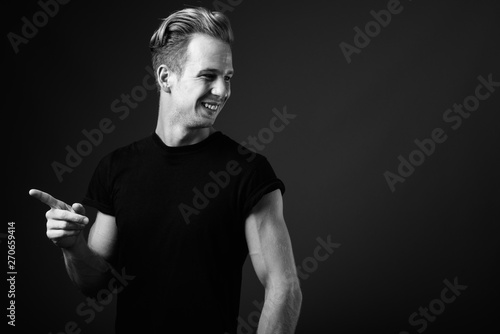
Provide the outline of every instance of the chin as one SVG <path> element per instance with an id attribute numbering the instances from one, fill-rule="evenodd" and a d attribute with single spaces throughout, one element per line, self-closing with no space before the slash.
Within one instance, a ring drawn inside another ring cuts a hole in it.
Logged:
<path id="1" fill-rule="evenodd" d="M 200 110 L 196 110 L 195 116 L 196 117 L 191 120 L 191 125 L 194 127 L 201 128 L 208 127 L 212 126 L 215 122 L 220 112 L 220 110 L 214 113 L 207 112 L 207 111 L 203 109 L 198 109 Z"/>
<path id="2" fill-rule="evenodd" d="M 200 119 L 198 120 L 192 120 L 194 121 L 190 122 L 189 127 L 192 128 L 198 129 L 207 128 L 213 126 L 215 122 L 215 119 Z"/>

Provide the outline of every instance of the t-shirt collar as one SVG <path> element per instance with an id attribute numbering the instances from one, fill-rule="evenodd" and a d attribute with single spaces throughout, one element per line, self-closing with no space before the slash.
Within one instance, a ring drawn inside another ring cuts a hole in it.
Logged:
<path id="1" fill-rule="evenodd" d="M 206 147 L 213 142 L 218 138 L 219 138 L 223 135 L 221 131 L 215 131 L 203 140 L 194 144 L 181 146 L 170 146 L 166 145 L 156 132 L 153 132 L 152 135 L 153 142 L 163 151 L 170 154 L 173 153 L 186 153 L 193 152 L 197 151 Z"/>

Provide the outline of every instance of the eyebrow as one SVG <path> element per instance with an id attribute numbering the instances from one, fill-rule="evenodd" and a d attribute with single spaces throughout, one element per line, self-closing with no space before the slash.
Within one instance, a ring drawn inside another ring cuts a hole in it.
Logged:
<path id="1" fill-rule="evenodd" d="M 208 72 L 213 72 L 218 74 L 222 73 L 219 69 L 213 68 L 206 68 L 201 70 L 197 73 Z M 226 73 L 231 75 L 234 74 L 234 70 L 230 70 Z"/>

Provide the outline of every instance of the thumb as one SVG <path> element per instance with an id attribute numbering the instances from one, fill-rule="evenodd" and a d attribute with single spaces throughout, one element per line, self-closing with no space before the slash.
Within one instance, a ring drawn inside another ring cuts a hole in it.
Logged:
<path id="1" fill-rule="evenodd" d="M 72 209 L 73 209 L 75 213 L 82 215 L 85 215 L 85 209 L 83 205 L 79 203 L 75 203 L 72 205 Z"/>

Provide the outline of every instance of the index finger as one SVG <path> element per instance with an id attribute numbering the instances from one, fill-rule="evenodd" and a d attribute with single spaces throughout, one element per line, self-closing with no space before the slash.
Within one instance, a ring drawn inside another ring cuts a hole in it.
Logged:
<path id="1" fill-rule="evenodd" d="M 39 200 L 43 203 L 55 209 L 61 209 L 71 211 L 73 211 L 70 206 L 63 202 L 53 197 L 49 194 L 39 190 L 35 189 L 31 189 L 28 194 Z"/>

